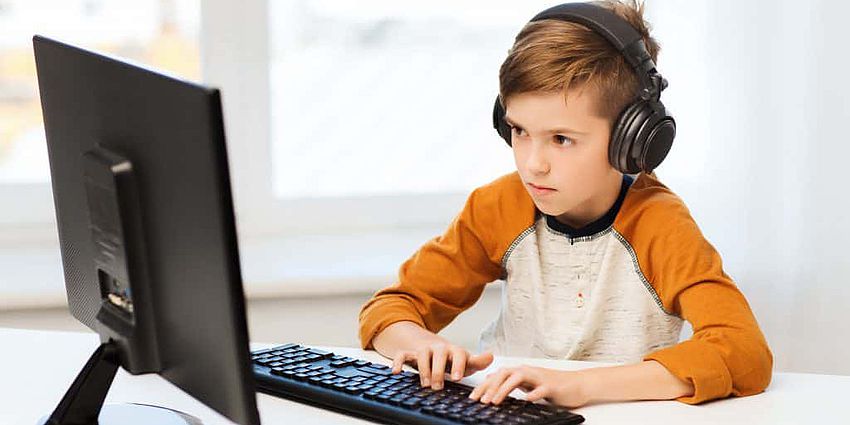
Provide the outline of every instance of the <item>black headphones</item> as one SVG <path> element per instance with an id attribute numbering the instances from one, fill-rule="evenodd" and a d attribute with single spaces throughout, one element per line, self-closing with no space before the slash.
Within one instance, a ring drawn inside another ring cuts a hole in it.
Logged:
<path id="1" fill-rule="evenodd" d="M 625 174 L 653 171 L 667 155 L 672 145 L 676 130 L 675 121 L 667 112 L 660 100 L 661 91 L 667 87 L 667 81 L 658 73 L 641 36 L 628 22 L 606 8 L 588 3 L 568 3 L 552 7 L 537 14 L 531 21 L 553 19 L 582 24 L 606 38 L 626 59 L 635 70 L 639 81 L 639 89 L 636 100 L 624 108 L 614 122 L 609 145 L 609 161 L 614 168 Z M 493 112 L 493 126 L 504 140 L 511 146 L 511 129 L 504 118 L 506 112 L 497 95 Z"/>

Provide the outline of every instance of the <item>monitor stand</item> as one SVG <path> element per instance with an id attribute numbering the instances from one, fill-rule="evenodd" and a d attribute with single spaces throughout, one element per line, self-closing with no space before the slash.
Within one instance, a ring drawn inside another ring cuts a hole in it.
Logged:
<path id="1" fill-rule="evenodd" d="M 171 409 L 155 406 L 129 403 L 104 405 L 103 402 L 116 374 L 119 363 L 117 346 L 110 341 L 101 344 L 89 359 L 51 415 L 40 420 L 38 425 L 111 425 L 115 424 L 132 425 L 140 424 L 157 425 L 202 425 L 200 419 Z"/>

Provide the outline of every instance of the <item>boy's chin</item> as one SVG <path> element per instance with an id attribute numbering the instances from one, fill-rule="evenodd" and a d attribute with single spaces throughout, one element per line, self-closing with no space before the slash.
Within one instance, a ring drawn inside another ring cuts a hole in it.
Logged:
<path id="1" fill-rule="evenodd" d="M 547 204 L 543 204 L 535 201 L 535 204 L 538 210 L 547 215 L 553 216 L 557 216 L 563 214 L 564 210 L 560 208 L 555 208 L 551 205 Z"/>

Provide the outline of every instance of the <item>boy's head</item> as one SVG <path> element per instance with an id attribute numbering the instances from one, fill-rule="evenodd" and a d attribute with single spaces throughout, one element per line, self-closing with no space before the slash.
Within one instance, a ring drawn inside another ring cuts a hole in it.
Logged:
<path id="1" fill-rule="evenodd" d="M 635 71 L 625 58 L 605 37 L 580 24 L 550 19 L 529 22 L 520 32 L 499 72 L 500 100 L 506 113 L 505 120 L 511 127 L 511 140 L 518 172 L 539 209 L 548 214 L 563 218 L 568 224 L 581 225 L 603 214 L 610 207 L 619 191 L 622 175 L 609 163 L 608 148 L 612 125 L 623 108 L 635 100 L 640 85 Z M 655 62 L 659 48 L 643 18 L 643 5 L 609 0 L 595 3 L 612 11 L 630 23 L 641 36 L 651 57 Z M 530 184 L 556 189 L 542 193 L 533 189 Z"/>

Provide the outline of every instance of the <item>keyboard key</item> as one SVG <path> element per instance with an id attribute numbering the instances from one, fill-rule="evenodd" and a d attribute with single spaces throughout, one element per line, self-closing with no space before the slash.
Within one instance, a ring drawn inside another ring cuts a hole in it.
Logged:
<path id="1" fill-rule="evenodd" d="M 415 394 L 418 397 L 427 397 L 435 393 L 435 390 L 434 390 L 430 388 L 424 388 L 420 390 Z"/>
<path id="2" fill-rule="evenodd" d="M 387 376 L 391 376 L 392 374 L 392 370 L 388 368 L 384 369 L 381 369 L 375 368 L 375 365 L 370 365 L 372 366 L 364 367 L 359 369 L 360 371 L 369 373 L 377 375 Z"/>
<path id="3" fill-rule="evenodd" d="M 331 352 L 326 351 L 314 348 L 310 348 L 306 350 L 306 352 L 313 355 L 317 355 L 323 358 L 330 357 L 333 355 Z"/>
<path id="4" fill-rule="evenodd" d="M 351 368 L 343 368 L 339 369 L 335 369 L 334 372 L 336 374 L 343 377 L 350 378 L 360 376 L 360 375 L 357 369 Z"/>
<path id="5" fill-rule="evenodd" d="M 346 387 L 345 386 L 344 390 L 346 393 L 353 394 L 357 394 L 363 392 L 363 390 L 358 386 L 350 385 Z"/>
<path id="6" fill-rule="evenodd" d="M 417 397 L 413 397 L 407 399 L 402 402 L 402 405 L 409 408 L 414 408 L 419 406 L 419 405 L 422 401 L 422 399 Z"/>
<path id="7" fill-rule="evenodd" d="M 294 343 L 290 343 L 277 347 L 275 347 L 274 350 L 288 350 L 297 348 L 301 348 L 300 347 L 298 344 Z"/>

